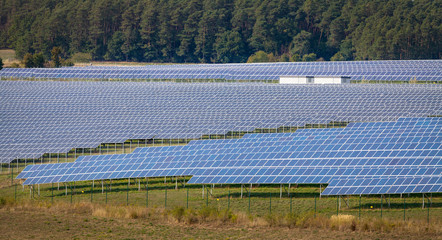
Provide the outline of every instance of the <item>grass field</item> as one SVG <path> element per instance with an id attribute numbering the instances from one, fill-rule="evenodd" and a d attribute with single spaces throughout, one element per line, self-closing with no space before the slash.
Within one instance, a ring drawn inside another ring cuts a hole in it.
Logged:
<path id="1" fill-rule="evenodd" d="M 44 209 L 10 208 L 0 209 L 0 216 L 2 220 L 0 226 L 0 238 L 5 239 L 396 239 L 400 238 L 405 239 L 438 239 L 437 233 L 421 232 L 411 235 L 407 232 L 394 233 L 388 232 L 364 232 L 344 230 L 334 230 L 319 228 L 299 228 L 277 227 L 248 226 L 236 224 L 222 224 L 216 223 L 188 225 L 174 221 L 137 219 L 127 218 L 94 216 L 86 206 L 79 206 L 72 210 L 61 209 L 57 206 Z"/>
<path id="2" fill-rule="evenodd" d="M 320 191 L 326 186 L 312 185 L 264 185 L 218 185 L 214 186 L 190 185 L 184 184 L 191 177 L 171 178 L 150 178 L 146 186 L 146 179 L 130 179 L 130 185 L 127 180 L 88 181 L 65 184 L 47 184 L 37 185 L 32 188 L 21 185 L 21 181 L 13 179 L 23 168 L 34 161 L 39 165 L 41 160 L 21 160 L 19 164 L 3 165 L 0 174 L 0 205 L 4 204 L 0 214 L 11 219 L 10 222 L 21 221 L 12 216 L 16 214 L 19 219 L 32 213 L 37 218 L 48 218 L 65 219 L 65 211 L 73 211 L 79 217 L 65 220 L 79 222 L 71 223 L 82 229 L 74 238 L 168 238 L 167 231 L 172 231 L 170 238 L 177 234 L 183 234 L 182 238 L 216 239 L 235 238 L 260 238 L 260 233 L 271 238 L 293 238 L 285 234 L 292 232 L 303 234 L 300 238 L 326 238 L 331 234 L 336 238 L 348 239 L 373 238 L 389 238 L 394 236 L 406 239 L 421 237 L 425 239 L 440 239 L 442 214 L 442 194 L 427 195 L 424 199 L 421 194 L 383 196 L 381 201 L 381 196 L 320 197 Z M 96 154 L 118 154 L 132 152 L 136 147 L 181 145 L 188 141 L 157 140 L 153 141 L 137 140 L 128 141 L 124 144 L 103 144 L 97 149 L 77 149 L 75 154 L 72 150 L 68 155 L 46 154 L 43 159 L 43 163 L 68 162 L 74 161 L 78 156 Z M 113 223 L 130 221 L 134 228 L 140 229 L 132 232 L 129 236 L 118 235 L 127 233 L 127 226 L 114 231 Z M 49 238 L 59 238 L 66 234 L 61 223 L 58 235 L 54 235 Z M 356 235 L 339 234 L 336 230 L 343 228 Z M 334 220 L 337 214 L 351 220 L 342 222 Z M 42 238 L 38 235 L 23 235 L 23 238 Z M 94 227 L 84 227 L 88 222 L 95 222 Z M 215 229 L 222 229 L 217 234 L 207 233 Z M 2 221 L 5 228 L 9 229 L 9 221 Z M 245 133 L 233 133 L 231 137 L 238 137 Z M 105 232 L 105 228 L 110 228 L 113 232 Z M 149 230 L 152 236 L 144 235 Z M 334 128 L 342 125 L 333 123 Z M 290 132 L 295 129 L 283 129 Z M 151 225 L 145 226 L 146 220 Z M 281 130 L 270 129 L 275 132 Z"/>
<path id="3" fill-rule="evenodd" d="M 16 60 L 15 51 L 11 49 L 0 49 L 0 58 L 2 58 L 4 66 L 5 67 L 10 67 L 11 65 L 11 64 L 15 63 L 19 64 L 19 60 L 17 58 Z"/>
<path id="4" fill-rule="evenodd" d="M 241 185 L 205 186 L 204 193 L 201 185 L 184 185 L 181 179 L 161 178 L 149 179 L 147 192 L 144 179 L 122 180 L 105 181 L 102 188 L 101 181 L 78 182 L 69 186 L 54 184 L 45 184 L 35 187 L 33 191 L 28 187 L 22 187 L 17 179 L 11 185 L 11 172 L 3 167 L 0 177 L 0 216 L 2 220 L 0 226 L 0 239 L 20 238 L 71 238 L 75 239 L 94 238 L 109 238 L 132 239 L 146 238 L 163 239 L 169 238 L 188 239 L 269 239 L 273 238 L 322 239 L 330 238 L 337 239 L 392 239 L 396 238 L 413 239 L 441 239 L 442 199 L 440 194 L 432 196 L 431 208 L 428 210 L 428 199 L 424 199 L 426 208 L 422 208 L 422 195 L 398 196 L 386 196 L 382 204 L 382 219 L 380 196 L 365 196 L 361 198 L 361 207 L 359 211 L 359 197 L 342 197 L 340 203 L 336 197 L 319 197 L 319 185 L 291 186 L 290 191 L 287 185 L 283 186 L 282 193 L 279 185 L 253 185 L 249 196 L 248 191 L 251 186 L 244 186 L 241 199 Z M 350 221 L 333 220 L 337 213 Z M 406 203 L 404 222 L 404 198 Z"/>

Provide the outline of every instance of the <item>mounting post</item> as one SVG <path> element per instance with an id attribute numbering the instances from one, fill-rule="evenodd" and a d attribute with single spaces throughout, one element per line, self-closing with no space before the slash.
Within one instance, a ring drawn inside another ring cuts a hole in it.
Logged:
<path id="1" fill-rule="evenodd" d="M 167 207 L 167 186 L 165 186 L 165 210 Z"/>
<path id="2" fill-rule="evenodd" d="M 91 200 L 90 200 L 92 204 L 93 198 L 93 190 L 94 186 L 92 185 L 94 185 L 92 182 L 91 187 Z"/>
<path id="3" fill-rule="evenodd" d="M 315 205 L 314 206 L 314 218 L 316 218 L 316 209 L 317 203 L 316 205 L 317 197 L 315 194 L 314 201 Z"/>
<path id="4" fill-rule="evenodd" d="M 271 191 L 269 194 L 269 214 L 271 214 Z"/>
<path id="5" fill-rule="evenodd" d="M 430 199 L 428 199 L 427 215 L 427 223 L 430 224 Z"/>
<path id="6" fill-rule="evenodd" d="M 381 219 L 382 217 L 383 211 L 382 213 L 383 207 L 383 196 L 381 193 Z"/>
<path id="7" fill-rule="evenodd" d="M 405 196 L 403 199 L 403 211 L 404 209 L 403 214 L 403 219 L 405 222 L 406 216 L 406 207 Z"/>
<path id="8" fill-rule="evenodd" d="M 107 205 L 107 200 L 108 188 L 108 184 L 106 184 L 105 193 L 105 202 Z"/>
<path id="9" fill-rule="evenodd" d="M 337 217 L 339 214 L 339 194 L 337 197 Z"/>
<path id="10" fill-rule="evenodd" d="M 129 192 L 130 178 L 128 178 L 127 191 L 126 190 L 127 194 L 127 199 L 126 204 L 128 207 L 129 203 Z"/>
<path id="11" fill-rule="evenodd" d="M 230 208 L 230 190 L 229 188 L 228 195 L 228 211 Z"/>
<path id="12" fill-rule="evenodd" d="M 146 207 L 149 207 L 149 180 L 150 179 L 146 178 Z"/>
<path id="13" fill-rule="evenodd" d="M 248 206 L 248 213 L 250 214 L 251 200 L 251 188 L 248 192 L 249 203 Z"/>
<path id="14" fill-rule="evenodd" d="M 290 197 L 290 214 L 292 214 L 292 195 L 288 196 Z"/>

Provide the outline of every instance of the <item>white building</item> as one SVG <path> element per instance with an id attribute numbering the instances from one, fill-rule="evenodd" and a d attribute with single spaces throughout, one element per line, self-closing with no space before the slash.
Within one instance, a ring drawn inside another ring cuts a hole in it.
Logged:
<path id="1" fill-rule="evenodd" d="M 280 84 L 343 84 L 350 83 L 350 77 L 334 76 L 280 76 Z"/>

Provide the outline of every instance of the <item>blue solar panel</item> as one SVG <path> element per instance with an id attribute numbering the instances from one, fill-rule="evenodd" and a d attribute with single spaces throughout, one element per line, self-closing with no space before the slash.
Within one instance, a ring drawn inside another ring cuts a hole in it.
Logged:
<path id="1" fill-rule="evenodd" d="M 394 80 L 407 81 L 411 80 L 428 81 L 440 81 L 442 74 L 442 60 L 409 60 L 407 61 L 366 61 L 344 62 L 302 62 L 280 63 L 240 64 L 212 64 L 148 65 L 140 67 L 104 66 L 93 66 L 80 68 L 76 67 L 65 68 L 39 69 L 19 69 L 5 68 L 0 71 L 0 76 L 4 77 L 25 78 L 71 78 L 82 79 L 86 78 L 107 79 L 216 79 L 234 80 L 232 81 L 247 80 L 263 81 L 270 80 L 278 80 L 282 76 L 344 76 L 349 77 L 354 80 L 378 80 L 389 81 Z"/>
<path id="2" fill-rule="evenodd" d="M 28 166 L 17 178 L 26 178 L 25 184 L 91 180 L 104 179 L 191 175 L 191 183 L 330 183 L 331 188 L 325 191 L 326 195 L 340 194 L 344 192 L 348 195 L 353 194 L 370 194 L 425 191 L 433 191 L 438 189 L 442 175 L 442 137 L 441 132 L 442 118 L 429 118 L 425 119 L 401 119 L 397 122 L 357 123 L 343 129 L 305 129 L 292 133 L 268 134 L 250 134 L 241 139 L 193 141 L 187 146 L 140 148 L 131 154 L 118 155 L 88 156 L 78 160 L 74 163 Z M 398 183 L 397 179 L 405 179 L 400 186 L 408 184 L 406 189 L 397 187 Z M 418 183 L 415 179 L 422 179 Z"/>
<path id="3" fill-rule="evenodd" d="M 438 85 L 355 84 L 338 86 L 323 85 L 309 86 L 295 86 L 249 83 L 239 84 L 198 84 L 111 82 L 37 82 L 1 81 L 0 114 L 2 118 L 0 125 L 0 162 L 8 162 L 18 158 L 37 158 L 46 153 L 64 153 L 74 148 L 95 148 L 102 143 L 121 143 L 128 139 L 199 139 L 202 135 L 213 134 L 223 135 L 232 131 L 251 131 L 258 129 L 277 128 L 283 126 L 302 127 L 308 124 L 322 124 L 337 121 L 349 122 L 388 121 L 396 120 L 400 117 L 425 117 L 431 115 L 442 115 L 442 87 Z"/>

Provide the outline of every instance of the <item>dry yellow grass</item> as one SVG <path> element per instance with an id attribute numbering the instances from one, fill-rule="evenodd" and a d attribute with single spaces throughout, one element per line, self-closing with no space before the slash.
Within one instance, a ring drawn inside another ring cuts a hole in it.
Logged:
<path id="1" fill-rule="evenodd" d="M 289 214 L 284 216 L 276 215 L 270 215 L 263 217 L 252 216 L 243 212 L 220 211 L 214 208 L 205 208 L 198 210 L 179 208 L 165 210 L 164 208 L 148 208 L 137 206 L 123 206 L 103 205 L 83 202 L 71 204 L 64 202 L 57 202 L 53 204 L 43 201 L 39 202 L 28 200 L 17 202 L 5 200 L 0 204 L 0 208 L 13 213 L 23 211 L 40 212 L 42 211 L 51 214 L 63 214 L 68 216 L 72 215 L 96 217 L 106 219 L 117 219 L 138 220 L 165 224 L 185 226 L 210 226 L 219 228 L 240 227 L 250 228 L 277 229 L 281 228 L 292 229 L 320 229 L 328 231 L 354 232 L 365 233 L 387 233 L 397 235 L 407 234 L 411 236 L 419 236 L 423 234 L 431 236 L 439 236 L 442 232 L 442 225 L 438 222 L 428 224 L 424 222 L 410 221 L 394 221 L 376 218 L 360 220 L 351 215 L 343 215 L 327 217 L 320 215 L 315 216 L 309 213 L 299 216 Z"/>
<path id="2" fill-rule="evenodd" d="M 354 216 L 350 215 L 332 215 L 330 219 L 330 225 L 332 229 L 343 231 L 343 230 L 347 230 L 349 229 L 353 231 L 356 230 L 356 219 Z"/>

